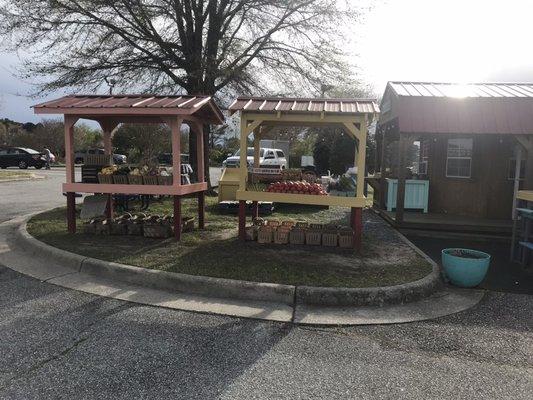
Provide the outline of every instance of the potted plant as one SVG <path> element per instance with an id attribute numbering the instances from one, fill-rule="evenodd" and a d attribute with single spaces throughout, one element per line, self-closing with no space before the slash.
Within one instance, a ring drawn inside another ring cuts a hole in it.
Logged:
<path id="1" fill-rule="evenodd" d="M 489 266 L 491 257 L 489 254 L 476 250 L 457 248 L 449 248 L 442 250 L 442 263 L 445 274 L 454 285 L 462 287 L 474 287 L 480 284 L 486 276 Z"/>

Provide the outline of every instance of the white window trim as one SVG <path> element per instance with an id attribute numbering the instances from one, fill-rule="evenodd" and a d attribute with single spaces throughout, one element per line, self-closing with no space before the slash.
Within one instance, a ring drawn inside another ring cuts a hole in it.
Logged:
<path id="1" fill-rule="evenodd" d="M 472 162 L 473 156 L 467 157 L 459 157 L 455 156 L 449 157 L 448 154 L 449 139 L 448 138 L 447 145 L 447 152 L 446 163 L 445 176 L 448 178 L 467 179 L 471 179 L 472 166 Z M 466 159 L 470 160 L 468 176 L 462 176 L 448 175 L 448 161 L 451 159 Z M 463 139 L 468 139 L 472 140 L 472 150 L 473 148 L 473 139 L 471 138 L 460 138 Z"/>

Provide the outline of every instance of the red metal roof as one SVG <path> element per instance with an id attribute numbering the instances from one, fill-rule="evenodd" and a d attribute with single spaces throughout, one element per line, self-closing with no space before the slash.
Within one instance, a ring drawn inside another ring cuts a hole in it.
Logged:
<path id="1" fill-rule="evenodd" d="M 400 132 L 413 133 L 492 134 L 533 134 L 533 84 L 484 83 L 470 84 L 407 82 L 389 82 L 382 103 L 382 112 L 378 126 L 397 118 Z"/>
<path id="2" fill-rule="evenodd" d="M 146 94 L 148 95 L 73 95 L 67 96 L 33 106 L 35 113 L 44 114 L 54 114 L 125 115 L 192 115 L 198 113 L 202 115 L 213 123 L 224 123 L 224 117 L 222 112 L 210 96 L 175 95 L 167 96 Z"/>
<path id="3" fill-rule="evenodd" d="M 238 97 L 229 108 L 231 114 L 240 111 L 244 112 L 265 113 L 287 112 L 294 113 L 319 113 L 324 112 L 328 113 L 371 114 L 379 113 L 379 108 L 375 100 L 371 99 L 325 99 L 303 98 L 277 98 L 255 97 Z"/>

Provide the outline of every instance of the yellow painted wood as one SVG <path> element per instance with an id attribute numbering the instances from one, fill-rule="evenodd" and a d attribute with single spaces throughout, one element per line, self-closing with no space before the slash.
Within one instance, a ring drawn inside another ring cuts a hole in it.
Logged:
<path id="1" fill-rule="evenodd" d="M 237 200 L 257 201 L 261 201 L 296 204 L 313 205 L 352 207 L 356 207 L 361 208 L 365 206 L 366 202 L 366 197 L 351 197 L 329 196 L 307 195 L 280 193 L 245 191 L 239 190 L 237 193 Z"/>
<path id="2" fill-rule="evenodd" d="M 529 201 L 533 202 L 533 190 L 519 190 L 517 194 L 517 199 L 523 200 L 525 201 Z"/>
<path id="3" fill-rule="evenodd" d="M 359 136 L 358 145 L 358 149 L 356 159 L 357 171 L 357 197 L 363 197 L 364 189 L 365 168 L 366 156 L 366 141 L 367 137 L 366 126 L 366 121 L 361 124 L 361 131 Z"/>
<path id="4" fill-rule="evenodd" d="M 254 147 L 254 168 L 259 168 L 260 164 L 260 137 L 259 128 L 255 128 L 257 129 L 254 132 L 254 143 L 253 141 Z"/>
<path id="5" fill-rule="evenodd" d="M 248 113 L 244 111 L 241 115 L 248 120 L 260 120 L 264 122 L 269 121 L 277 121 L 296 122 L 304 125 L 308 122 L 317 122 L 326 125 L 330 123 L 336 123 L 343 124 L 344 122 L 349 123 L 364 123 L 364 113 L 360 116 L 332 114 L 326 113 L 322 119 L 320 115 L 312 114 L 276 114 Z"/>

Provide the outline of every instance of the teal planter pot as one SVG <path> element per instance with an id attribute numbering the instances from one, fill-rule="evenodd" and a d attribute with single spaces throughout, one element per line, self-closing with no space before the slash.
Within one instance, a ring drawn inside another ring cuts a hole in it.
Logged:
<path id="1" fill-rule="evenodd" d="M 442 263 L 445 274 L 453 285 L 464 287 L 474 287 L 480 284 L 487 274 L 491 257 L 489 254 L 479 251 L 468 249 L 454 248 L 442 249 Z"/>

